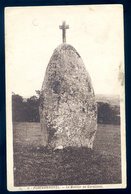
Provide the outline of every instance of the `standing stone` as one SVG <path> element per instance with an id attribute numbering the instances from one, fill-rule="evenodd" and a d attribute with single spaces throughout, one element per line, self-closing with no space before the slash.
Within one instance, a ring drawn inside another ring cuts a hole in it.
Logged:
<path id="1" fill-rule="evenodd" d="M 64 43 L 57 47 L 54 52 L 47 67 L 45 76 L 41 91 L 40 100 L 40 117 L 41 127 L 43 134 L 43 142 L 44 146 L 48 146 L 54 149 L 61 149 L 67 147 L 85 147 L 92 148 L 95 135 L 97 128 L 97 104 L 96 106 L 94 91 L 92 86 L 90 77 L 86 70 L 82 60 L 78 53 L 71 45 Z"/>

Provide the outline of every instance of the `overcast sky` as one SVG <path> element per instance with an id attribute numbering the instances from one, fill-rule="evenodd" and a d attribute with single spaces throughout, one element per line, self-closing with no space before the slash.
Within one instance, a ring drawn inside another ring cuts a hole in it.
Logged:
<path id="1" fill-rule="evenodd" d="M 24 97 L 29 97 L 35 94 L 35 90 L 40 90 L 43 82 L 46 68 L 55 48 L 62 43 L 62 33 L 59 27 L 64 19 L 69 26 L 67 33 L 67 43 L 71 44 L 78 52 L 81 56 L 88 71 L 91 77 L 93 86 L 96 94 L 109 94 L 113 95 L 119 94 L 119 84 L 118 79 L 119 69 L 119 65 L 123 65 L 123 12 L 121 5 L 104 5 L 102 6 L 77 6 L 55 7 L 27 7 L 7 8 L 5 12 L 5 20 L 6 24 L 5 27 L 6 49 L 6 68 L 7 86 L 12 91 Z"/>

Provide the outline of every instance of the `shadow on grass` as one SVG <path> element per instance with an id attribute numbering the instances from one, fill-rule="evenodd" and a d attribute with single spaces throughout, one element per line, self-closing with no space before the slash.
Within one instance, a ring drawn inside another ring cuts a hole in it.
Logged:
<path id="1" fill-rule="evenodd" d="M 120 158 L 112 155 L 103 155 L 98 152 L 84 148 L 65 148 L 67 149 L 53 151 L 43 147 L 23 146 L 15 143 L 14 148 L 14 180 L 15 186 L 33 186 L 56 185 L 69 185 L 92 184 L 114 184 L 121 183 L 121 173 Z"/>

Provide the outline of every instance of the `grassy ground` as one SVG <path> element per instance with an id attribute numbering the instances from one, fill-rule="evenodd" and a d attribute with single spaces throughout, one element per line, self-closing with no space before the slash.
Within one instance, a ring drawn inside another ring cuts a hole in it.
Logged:
<path id="1" fill-rule="evenodd" d="M 121 172 L 120 149 L 120 126 L 110 125 L 98 125 L 98 129 L 96 137 L 94 144 L 94 149 L 93 151 L 83 148 L 69 148 L 62 151 L 57 151 L 53 152 L 44 148 L 45 147 L 40 146 L 41 135 L 40 130 L 40 123 L 15 123 L 14 126 L 14 180 L 15 186 L 35 186 L 46 185 L 85 184 L 104 184 L 121 183 Z"/>

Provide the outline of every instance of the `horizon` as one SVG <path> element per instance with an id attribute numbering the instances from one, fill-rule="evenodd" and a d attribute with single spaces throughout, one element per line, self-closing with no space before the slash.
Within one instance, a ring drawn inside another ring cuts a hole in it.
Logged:
<path id="1" fill-rule="evenodd" d="M 120 95 L 118 94 L 102 94 L 98 93 L 100 94 L 96 93 L 98 94 L 95 93 L 95 97 L 98 96 L 111 97 L 120 97 Z M 29 98 L 33 96 L 37 96 L 37 93 L 35 93 L 30 96 L 22 96 L 22 95 L 18 93 L 12 92 L 12 95 L 18 95 L 25 99 Z M 40 91 L 40 90 L 39 89 L 39 91 Z"/>

